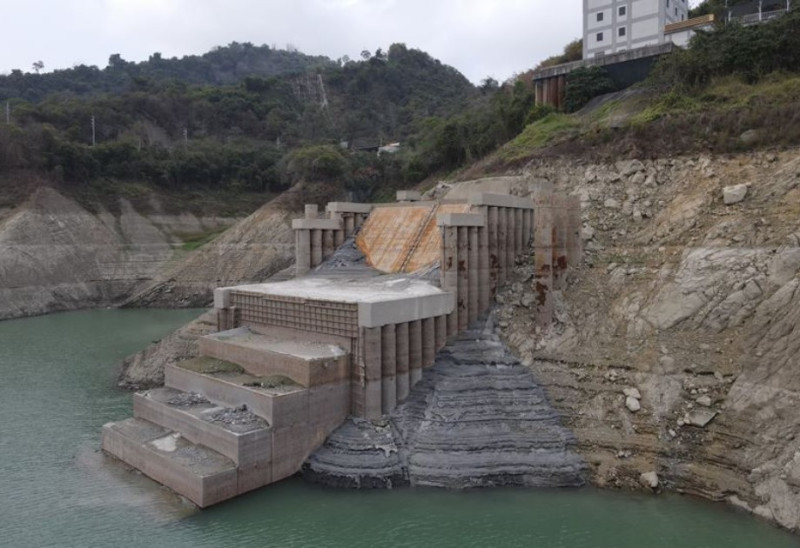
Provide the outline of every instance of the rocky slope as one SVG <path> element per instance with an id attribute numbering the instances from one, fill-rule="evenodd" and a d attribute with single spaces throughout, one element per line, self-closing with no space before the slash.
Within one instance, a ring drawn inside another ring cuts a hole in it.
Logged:
<path id="1" fill-rule="evenodd" d="M 128 201 L 121 200 L 118 214 L 103 210 L 92 213 L 51 188 L 44 186 L 39 188 L 20 206 L 0 212 L 0 320 L 10 318 L 80 308 L 118 304 L 183 256 L 181 236 L 222 229 L 233 224 L 235 219 L 210 217 L 202 219 L 190 214 L 178 215 L 161 214 L 156 210 L 147 215 L 139 214 Z"/>
<path id="2" fill-rule="evenodd" d="M 303 468 L 304 477 L 316 482 L 342 487 L 388 487 L 407 485 L 458 488 L 508 485 L 558 487 L 582 485 L 583 463 L 569 447 L 574 441 L 529 371 L 519 363 L 499 340 L 490 321 L 464 332 L 437 355 L 435 367 L 427 371 L 404 403 L 397 407 L 385 423 L 375 424 L 360 420 L 351 420 L 332 434 L 323 447 L 313 454 Z"/>
<path id="3" fill-rule="evenodd" d="M 587 256 L 585 267 L 571 275 L 568 287 L 557 295 L 557 324 L 543 333 L 535 330 L 529 308 L 530 268 L 500 296 L 498 316 L 503 336 L 531 368 L 578 439 L 577 450 L 591 466 L 591 480 L 600 486 L 636 487 L 643 473 L 656 472 L 663 487 L 718 500 L 726 500 L 796 531 L 800 526 L 800 406 L 800 335 L 800 151 L 789 151 L 714 158 L 689 158 L 596 165 L 562 161 L 545 161 L 529 164 L 517 184 L 517 191 L 525 194 L 528 181 L 545 178 L 582 199 Z"/>

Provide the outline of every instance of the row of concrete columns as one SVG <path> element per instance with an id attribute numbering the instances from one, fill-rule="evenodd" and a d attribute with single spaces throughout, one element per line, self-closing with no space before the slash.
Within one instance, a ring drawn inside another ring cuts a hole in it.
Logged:
<path id="1" fill-rule="evenodd" d="M 361 394 L 354 395 L 352 413 L 357 416 L 373 419 L 390 412 L 407 397 L 411 389 L 422 377 L 422 369 L 433 367 L 436 353 L 447 343 L 447 328 L 444 316 L 440 316 L 402 323 L 370 328 L 363 328 L 361 339 L 361 356 L 363 367 L 358 388 Z"/>
<path id="2" fill-rule="evenodd" d="M 359 229 L 367 219 L 372 206 L 367 204 L 330 203 L 327 209 L 327 217 L 320 218 L 317 205 L 311 204 L 305 206 L 305 218 L 292 221 L 295 237 L 296 275 L 303 276 L 329 258 L 342 243 Z"/>
<path id="3" fill-rule="evenodd" d="M 537 308 L 536 321 L 539 326 L 546 327 L 552 323 L 553 315 L 553 298 L 552 291 L 563 289 L 568 268 L 580 265 L 583 253 L 581 234 L 582 223 L 581 216 L 581 206 L 579 197 L 555 194 L 551 183 L 541 183 L 533 193 L 534 216 L 534 290 Z"/>
<path id="4" fill-rule="evenodd" d="M 532 206 L 529 200 L 507 196 L 478 194 L 470 198 L 474 213 L 464 214 L 442 214 L 437 219 L 441 234 L 441 288 L 456 294 L 456 306 L 454 312 L 448 316 L 448 335 L 454 335 L 476 320 L 490 308 L 498 287 L 506 283 L 518 257 L 527 253 L 531 242 L 534 217 Z"/>
<path id="5" fill-rule="evenodd" d="M 535 105 L 544 105 L 551 106 L 559 110 L 563 110 L 566 93 L 566 75 L 560 75 L 534 81 L 535 101 Z"/>

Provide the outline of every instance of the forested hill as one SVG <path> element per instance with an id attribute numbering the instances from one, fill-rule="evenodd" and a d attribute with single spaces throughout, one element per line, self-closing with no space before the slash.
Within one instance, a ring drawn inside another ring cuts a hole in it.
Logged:
<path id="1" fill-rule="evenodd" d="M 110 55 L 108 65 L 102 69 L 95 66 L 79 65 L 69 69 L 57 70 L 48 73 L 24 72 L 19 69 L 13 70 L 10 75 L 0 76 L 0 100 L 15 98 L 36 102 L 53 93 L 68 93 L 80 95 L 114 92 L 119 93 L 136 89 L 155 82 L 162 83 L 177 81 L 187 84 L 210 85 L 234 84 L 249 76 L 268 77 L 302 73 L 336 66 L 335 62 L 325 57 L 309 56 L 297 51 L 289 51 L 272 48 L 266 45 L 256 46 L 250 43 L 234 42 L 224 47 L 218 47 L 202 55 L 192 55 L 179 58 L 163 58 L 160 53 L 153 53 L 146 62 L 128 62 L 118 54 Z"/>
<path id="2" fill-rule="evenodd" d="M 365 196 L 386 185 L 398 184 L 419 174 L 404 158 L 378 160 L 374 153 L 361 156 L 343 151 L 340 142 L 376 144 L 402 140 L 410 146 L 421 131 L 462 111 L 481 94 L 461 73 L 422 52 L 396 43 L 386 51 L 365 52 L 361 59 L 333 61 L 244 45 L 219 49 L 203 56 L 178 60 L 152 60 L 136 65 L 120 63 L 103 70 L 78 68 L 54 74 L 22 76 L 30 85 L 22 95 L 44 98 L 33 102 L 17 96 L 9 100 L 11 124 L 0 119 L 0 176 L 20 170 L 36 171 L 69 188 L 96 186 L 112 189 L 114 181 L 135 181 L 173 190 L 210 188 L 240 191 L 281 191 L 298 179 L 335 179 Z M 51 89 L 59 77 L 78 83 L 85 71 L 100 75 L 98 88 L 88 78 L 81 92 Z M 269 66 L 292 73 L 275 76 L 253 75 Z M 113 93 L 113 75 L 119 72 L 129 80 Z M 272 64 L 278 58 L 296 60 L 296 64 Z M 211 83 L 240 78 L 232 84 L 215 85 Z M 231 55 L 229 66 L 219 60 Z M 263 63 L 257 59 L 257 52 L 265 55 Z M 20 76 L 3 78 L 4 83 Z M 207 78 L 202 85 L 193 82 Z"/>

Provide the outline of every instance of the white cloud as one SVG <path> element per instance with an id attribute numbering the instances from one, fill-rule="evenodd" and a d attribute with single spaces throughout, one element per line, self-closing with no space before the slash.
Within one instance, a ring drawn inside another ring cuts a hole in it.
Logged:
<path id="1" fill-rule="evenodd" d="M 28 70 L 32 62 L 42 59 L 48 69 L 69 67 L 77 62 L 105 66 L 110 53 L 119 53 L 129 61 L 143 60 L 156 51 L 167 57 L 204 53 L 213 47 L 234 41 L 285 46 L 290 43 L 309 54 L 326 55 L 334 59 L 346 54 L 355 59 L 363 49 L 375 50 L 399 41 L 423 50 L 446 63 L 454 66 L 475 82 L 488 75 L 500 79 L 531 67 L 544 58 L 560 51 L 567 42 L 579 36 L 581 31 L 581 0 L 569 0 L 555 3 L 550 0 L 49 0 L 28 0 L 5 7 L 6 21 L 12 21 L 0 37 L 0 72 L 16 68 Z"/>

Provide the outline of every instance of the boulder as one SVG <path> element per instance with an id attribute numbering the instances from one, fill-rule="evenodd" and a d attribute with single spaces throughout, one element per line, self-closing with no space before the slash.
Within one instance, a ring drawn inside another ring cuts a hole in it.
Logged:
<path id="1" fill-rule="evenodd" d="M 655 490 L 659 487 L 660 481 L 656 472 L 651 470 L 650 472 L 641 473 L 639 480 L 641 484 L 645 487 Z"/>
<path id="2" fill-rule="evenodd" d="M 683 420 L 684 424 L 702 428 L 708 425 L 718 413 L 707 409 L 695 409 L 686 414 Z"/>
<path id="3" fill-rule="evenodd" d="M 641 409 L 641 405 L 638 399 L 633 397 L 629 396 L 626 399 L 626 406 L 631 413 L 636 413 Z"/>
<path id="4" fill-rule="evenodd" d="M 738 185 L 728 186 L 723 189 L 723 200 L 726 205 L 731 205 L 742 202 L 745 198 L 748 192 L 748 186 L 745 184 L 740 184 Z"/>

